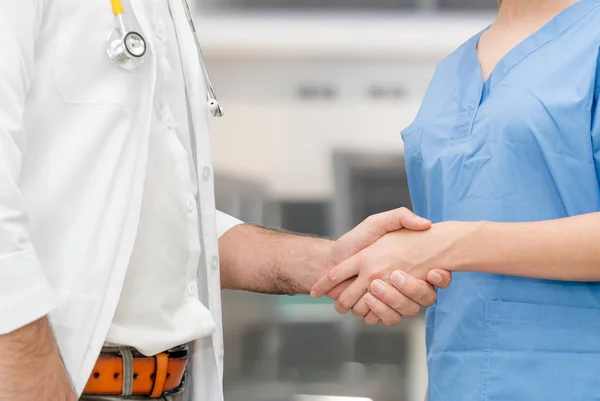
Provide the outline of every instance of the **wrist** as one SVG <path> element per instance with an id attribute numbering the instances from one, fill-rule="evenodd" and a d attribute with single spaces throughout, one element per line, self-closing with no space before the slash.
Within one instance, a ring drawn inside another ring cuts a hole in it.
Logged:
<path id="1" fill-rule="evenodd" d="M 334 241 L 316 237 L 294 236 L 289 239 L 294 242 L 293 248 L 299 249 L 299 252 L 294 252 L 296 258 L 288 258 L 288 263 L 282 264 L 285 270 L 285 274 L 291 281 L 296 283 L 297 294 L 307 295 L 310 291 L 316 282 L 326 274 L 334 265 L 332 258 L 333 247 Z"/>
<path id="2" fill-rule="evenodd" d="M 490 229 L 490 222 L 483 221 L 473 222 L 448 222 L 442 224 L 448 224 L 453 238 L 446 259 L 444 270 L 459 272 L 464 271 L 475 271 L 475 268 L 486 261 L 482 260 L 486 257 L 486 248 L 482 245 L 486 243 L 485 238 L 488 237 Z"/>

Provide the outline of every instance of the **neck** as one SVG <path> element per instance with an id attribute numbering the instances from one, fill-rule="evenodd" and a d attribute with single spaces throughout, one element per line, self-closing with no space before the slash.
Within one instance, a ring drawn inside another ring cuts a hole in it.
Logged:
<path id="1" fill-rule="evenodd" d="M 516 22 L 523 20 L 540 19 L 546 19 L 551 18 L 579 0 L 500 0 L 499 7 L 498 21 L 509 23 Z"/>

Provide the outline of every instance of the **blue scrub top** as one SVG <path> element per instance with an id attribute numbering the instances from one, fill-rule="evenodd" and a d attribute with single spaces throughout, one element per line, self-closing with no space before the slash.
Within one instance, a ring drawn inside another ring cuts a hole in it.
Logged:
<path id="1" fill-rule="evenodd" d="M 415 122 L 403 132 L 406 164 L 413 206 L 417 213 L 437 222 L 449 220 L 515 222 L 548 220 L 600 211 L 600 74 L 599 70 L 600 38 L 600 0 L 580 0 L 506 54 L 484 83 L 476 51 L 479 33 L 439 64 Z M 600 400 L 600 284 L 550 281 L 479 273 L 457 273 L 449 289 L 439 291 L 438 301 L 427 313 L 427 350 L 429 381 L 429 401 L 583 401 Z"/>

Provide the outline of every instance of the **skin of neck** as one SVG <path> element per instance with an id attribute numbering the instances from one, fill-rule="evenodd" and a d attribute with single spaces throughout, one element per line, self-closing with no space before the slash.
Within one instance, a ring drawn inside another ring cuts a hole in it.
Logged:
<path id="1" fill-rule="evenodd" d="M 501 23 L 510 24 L 526 21 L 546 20 L 552 18 L 568 7 L 578 2 L 578 0 L 499 0 L 499 10 L 497 22 Z"/>

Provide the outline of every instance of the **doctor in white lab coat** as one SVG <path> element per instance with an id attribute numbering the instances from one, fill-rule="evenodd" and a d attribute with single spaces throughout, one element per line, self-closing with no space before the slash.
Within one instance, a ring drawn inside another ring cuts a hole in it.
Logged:
<path id="1" fill-rule="evenodd" d="M 181 344 L 192 343 L 191 381 L 194 401 L 220 401 L 222 397 L 223 346 L 220 288 L 287 294 L 307 293 L 313 284 L 333 266 L 376 240 L 386 232 L 402 228 L 425 229 L 429 226 L 404 209 L 376 216 L 337 242 L 288 234 L 244 224 L 215 210 L 213 174 L 204 83 L 193 40 L 180 0 L 132 0 L 125 4 L 127 21 L 144 35 L 149 45 L 143 65 L 135 71 L 125 71 L 115 66 L 106 54 L 106 37 L 118 25 L 108 0 L 0 0 L 0 355 L 0 401 L 69 401 L 81 396 L 101 351 L 107 346 L 128 346 L 149 357 Z M 381 306 L 372 322 L 396 323 L 403 310 Z M 434 302 L 433 288 L 420 286 L 412 299 L 423 306 Z"/>

